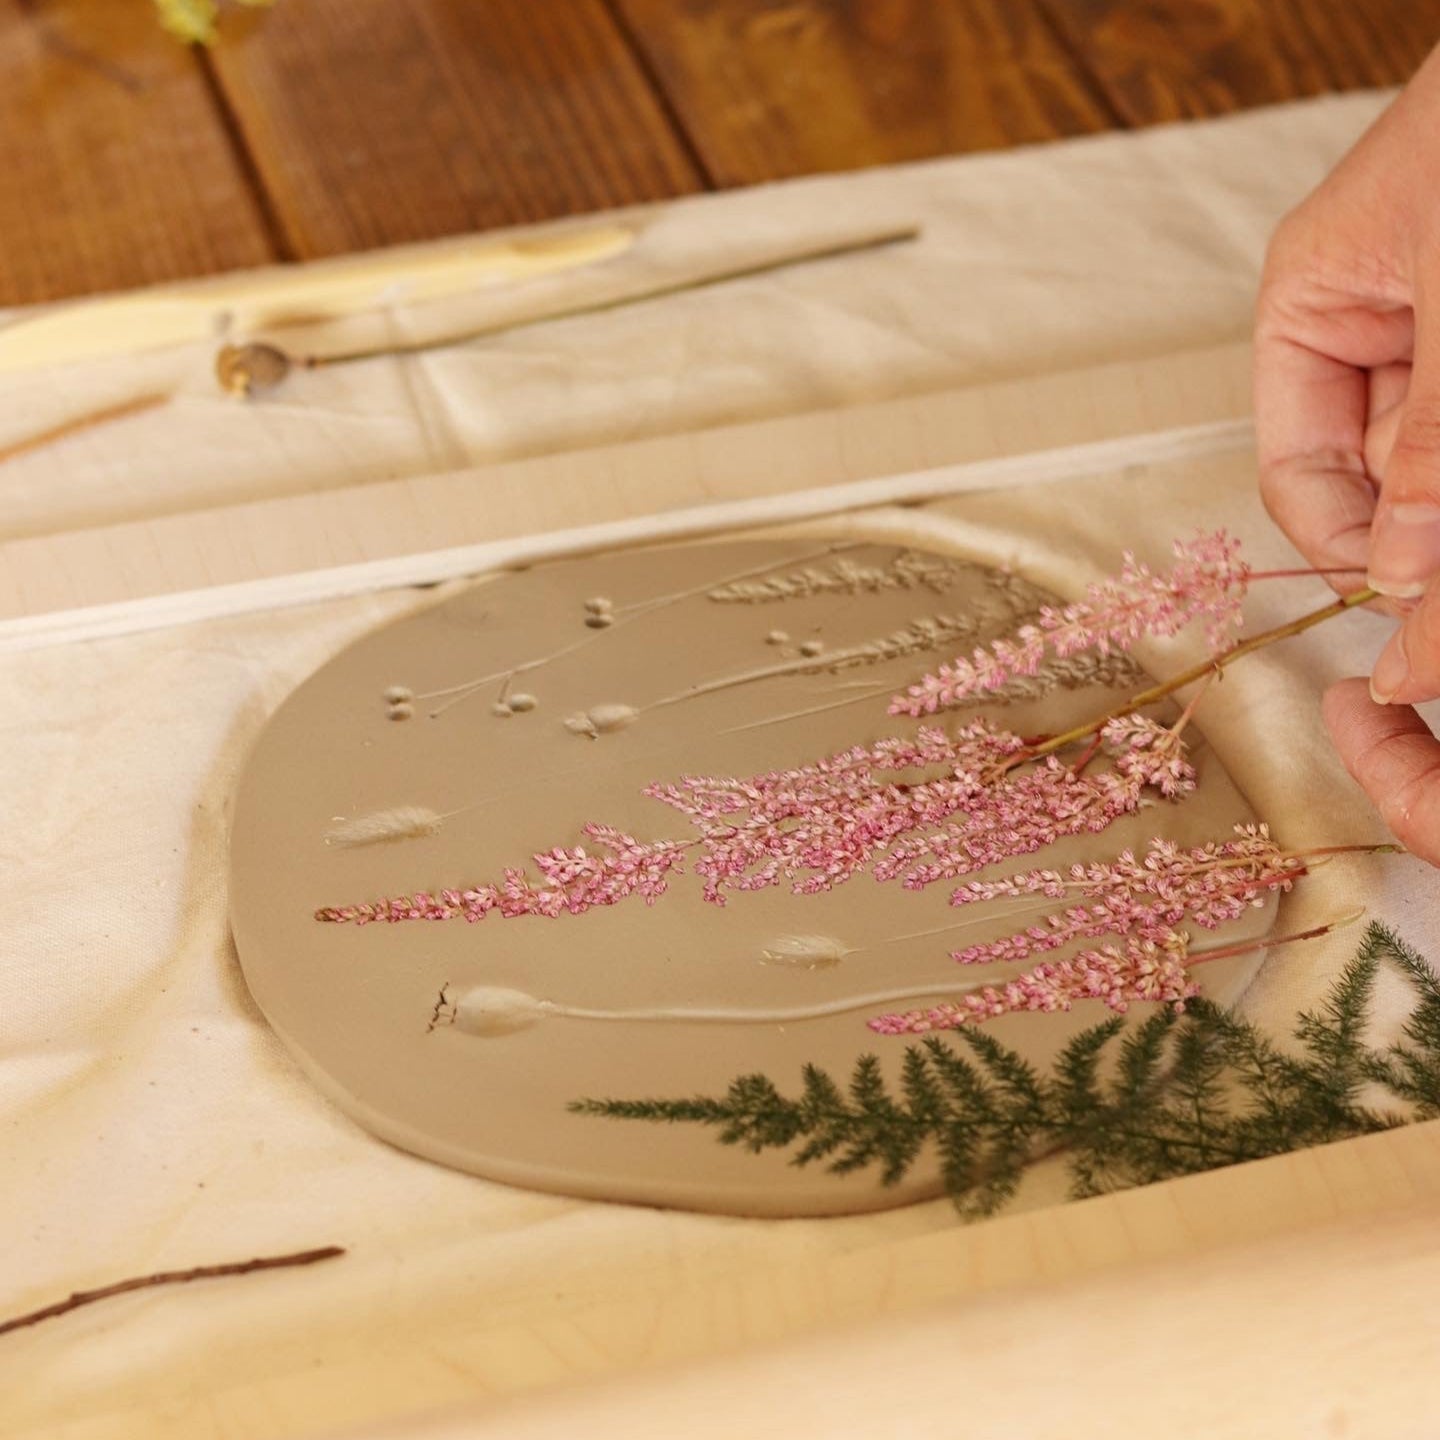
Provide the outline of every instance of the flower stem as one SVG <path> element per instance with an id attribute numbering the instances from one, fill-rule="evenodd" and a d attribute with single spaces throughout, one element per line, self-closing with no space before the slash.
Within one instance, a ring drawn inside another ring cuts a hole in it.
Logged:
<path id="1" fill-rule="evenodd" d="M 1318 569 L 1310 568 L 1280 569 L 1261 571 L 1250 571 L 1247 577 L 1248 581 L 1290 578 L 1315 577 L 1348 574 L 1364 574 L 1363 567 L 1334 567 Z"/>
<path id="2" fill-rule="evenodd" d="M 1403 845 L 1393 842 L 1382 842 L 1371 844 L 1355 844 L 1327 846 L 1283 853 L 1279 858 L 1305 860 L 1344 854 L 1406 854 L 1410 853 Z"/>
<path id="3" fill-rule="evenodd" d="M 1360 907 L 1328 923 L 1303 931 L 1275 937 L 1241 943 L 1189 957 L 1189 963 L 1193 965 L 1255 952 L 1263 952 L 1288 943 L 1320 938 L 1353 923 L 1365 914 L 1364 907 Z"/>
<path id="4" fill-rule="evenodd" d="M 1055 736 L 1040 746 L 1012 757 L 1010 764 L 1042 757 L 1099 732 L 1108 723 L 1167 697 L 1184 686 L 1222 671 L 1236 660 L 1280 640 L 1302 633 L 1316 625 L 1377 598 L 1377 591 L 1366 587 L 1287 623 L 1239 642 L 1220 654 L 1191 667 L 1175 677 L 1137 693 L 1122 704 L 1088 722 Z"/>

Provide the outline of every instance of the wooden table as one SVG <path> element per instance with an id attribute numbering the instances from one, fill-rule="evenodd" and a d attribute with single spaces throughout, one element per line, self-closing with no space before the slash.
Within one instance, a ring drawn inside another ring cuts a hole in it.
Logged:
<path id="1" fill-rule="evenodd" d="M 283 0 L 271 12 L 228 11 L 215 48 L 189 50 L 160 32 L 148 0 L 0 0 L 0 304 L 33 302 L 283 260 L 304 259 L 811 173 L 991 148 L 1228 111 L 1330 91 L 1402 82 L 1440 36 L 1440 0 L 595 0 Z"/>

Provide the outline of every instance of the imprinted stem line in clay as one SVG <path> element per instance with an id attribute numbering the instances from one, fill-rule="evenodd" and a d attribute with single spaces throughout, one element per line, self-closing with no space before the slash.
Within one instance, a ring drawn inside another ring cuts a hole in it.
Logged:
<path id="1" fill-rule="evenodd" d="M 805 656 L 713 679 L 652 702 L 643 708 L 647 711 L 663 708 L 727 689 L 792 675 L 822 674 L 853 660 L 863 660 L 873 656 L 875 664 L 900 657 L 901 652 L 891 655 L 878 654 L 876 649 L 893 637 L 881 637 L 880 640 L 867 640 L 811 656 Z M 916 645 L 915 649 L 931 649 L 945 641 L 935 638 Z M 851 700 L 834 702 L 840 706 L 868 697 L 858 696 Z M 968 632 L 973 634 L 973 623 Z M 911 625 L 922 623 L 912 620 Z"/>
<path id="2" fill-rule="evenodd" d="M 725 1007 L 644 1007 L 622 1010 L 571 1005 L 504 988 L 478 987 L 450 1003 L 445 987 L 429 1029 L 436 1029 L 438 1017 L 447 1005 L 453 1005 L 450 1022 L 473 1034 L 497 1036 L 532 1027 L 549 1016 L 592 1022 L 747 1025 L 800 1023 L 889 1006 L 906 1000 L 958 998 L 992 988 L 993 981 L 977 980 L 962 984 L 940 983 L 908 987 L 803 1006 L 735 1008 Z M 1263 951 L 1296 941 L 1318 938 L 1352 922 L 1365 912 L 1361 908 L 1325 925 L 1278 937 L 1246 942 L 1189 956 L 1191 965 Z M 467 1012 L 478 1019 L 457 1020 Z"/>
<path id="3" fill-rule="evenodd" d="M 963 985 L 940 984 L 909 987 L 867 996 L 793 1007 L 740 1009 L 730 1008 L 643 1008 L 622 1011 L 569 1006 L 551 1002 L 541 1002 L 553 1013 L 576 1019 L 603 1021 L 679 1022 L 712 1024 L 793 1023 L 845 1014 L 906 999 L 971 993 L 983 987 L 983 982 L 970 982 Z"/>
<path id="4" fill-rule="evenodd" d="M 781 561 L 771 561 L 734 574 L 713 579 L 683 590 L 617 607 L 615 613 L 630 618 L 727 587 L 776 569 L 805 565 L 863 548 L 871 542 L 858 540 L 833 543 L 819 550 Z"/>
<path id="5" fill-rule="evenodd" d="M 636 620 L 719 587 L 732 584 L 775 569 L 777 564 L 802 565 L 861 547 L 864 542 L 836 543 L 779 563 L 772 560 L 733 574 L 711 579 L 685 590 L 634 603 L 616 610 L 617 620 L 607 629 L 612 631 Z M 433 719 L 496 680 L 503 681 L 501 697 L 519 675 L 529 673 L 599 641 L 606 632 L 594 631 L 543 656 L 454 685 L 424 692 L 415 697 L 419 700 L 445 699 L 445 703 L 430 711 Z"/>

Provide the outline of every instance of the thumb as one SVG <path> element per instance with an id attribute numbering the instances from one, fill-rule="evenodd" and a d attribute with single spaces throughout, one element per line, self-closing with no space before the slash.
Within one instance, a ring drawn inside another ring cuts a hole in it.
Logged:
<path id="1" fill-rule="evenodd" d="M 1394 835 L 1412 853 L 1440 867 L 1440 744 L 1416 712 L 1405 706 L 1376 706 L 1368 696 L 1363 679 L 1340 681 L 1324 697 L 1324 717 L 1342 761 L 1370 797 Z"/>
<path id="2" fill-rule="evenodd" d="M 1421 312 L 1418 303 L 1415 363 L 1392 449 L 1386 462 L 1373 524 L 1368 560 L 1369 582 L 1381 594 L 1406 599 L 1418 597 L 1440 569 L 1440 310 Z"/>

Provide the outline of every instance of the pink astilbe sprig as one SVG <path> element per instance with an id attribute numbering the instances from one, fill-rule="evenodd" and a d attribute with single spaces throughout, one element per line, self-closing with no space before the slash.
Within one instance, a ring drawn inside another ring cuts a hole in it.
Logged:
<path id="1" fill-rule="evenodd" d="M 1083 834 L 1099 834 L 1120 818 L 1138 811 L 1148 787 L 1158 789 L 1168 798 L 1178 798 L 1194 788 L 1196 775 L 1186 761 L 1179 733 L 1145 717 L 1131 715 L 1107 724 L 1102 733 L 1104 748 L 1116 756 L 1114 768 L 1096 773 L 1078 773 L 1051 756 L 1027 769 L 1007 772 L 967 804 L 964 819 L 894 841 L 873 869 L 880 881 L 899 879 L 905 889 L 917 890 L 1037 851 L 1061 839 Z"/>
<path id="2" fill-rule="evenodd" d="M 937 668 L 890 702 L 890 713 L 921 717 L 979 694 L 999 689 L 1014 677 L 1036 675 L 1048 652 L 1064 658 L 1093 648 L 1103 655 L 1115 650 L 1128 651 L 1141 637 L 1168 638 L 1202 616 L 1207 621 L 1207 641 L 1214 655 L 1222 652 L 1238 622 L 1251 568 L 1238 558 L 1239 542 L 1222 530 L 1174 543 L 1175 564 L 1167 573 L 1157 574 L 1127 551 L 1119 575 L 1089 586 L 1087 599 L 1061 608 L 1043 607 L 1035 624 L 1024 626 L 1015 634 Z"/>
<path id="3" fill-rule="evenodd" d="M 755 891 L 789 880 L 796 894 L 815 893 L 845 882 L 874 861 L 897 837 L 938 824 L 959 812 L 988 815 L 999 796 L 1014 789 L 1016 782 L 1000 776 L 1004 762 L 1025 749 L 1022 738 L 979 720 L 950 735 L 937 727 L 922 727 L 914 737 L 889 737 L 869 746 L 856 746 L 810 765 L 768 772 L 742 779 L 688 776 L 676 783 L 651 785 L 645 792 L 687 816 L 699 834 L 701 852 L 693 867 L 703 879 L 705 899 L 724 904 L 727 890 Z M 898 778 L 904 772 L 921 775 L 915 781 Z M 924 770 L 942 772 L 925 778 Z"/>
<path id="4" fill-rule="evenodd" d="M 898 878 L 910 890 L 1039 850 L 1067 836 L 1098 832 L 1138 808 L 1147 787 L 1174 799 L 1194 786 L 1194 774 L 1185 763 L 1179 734 L 1134 715 L 1106 729 L 1104 746 L 1116 756 L 1114 768 L 1080 775 L 1052 757 L 1025 770 L 1005 768 L 1026 749 L 1022 738 L 980 720 L 950 735 L 936 726 L 922 726 L 914 738 L 893 737 L 838 753 L 814 764 L 740 779 L 691 776 L 644 791 L 686 815 L 699 832 L 701 853 L 693 868 L 703 878 L 705 899 L 724 904 L 727 891 L 754 891 L 789 881 L 795 894 L 810 894 L 831 889 L 869 867 L 880 881 Z M 896 771 L 921 777 L 903 780 Z"/>
<path id="5" fill-rule="evenodd" d="M 1154 839 L 1142 859 L 1127 849 L 1115 861 L 1073 866 L 1066 877 L 1053 870 L 1034 870 L 993 881 L 973 881 L 952 893 L 952 905 L 1039 894 L 1052 898 L 1085 900 L 1015 933 L 953 952 L 955 960 L 967 965 L 1021 961 L 1077 941 L 1115 935 L 1162 937 L 1181 923 L 1192 923 L 1210 931 L 1241 916 L 1247 908 L 1262 906 L 1268 894 L 1287 891 L 1307 871 L 1304 859 L 1282 853 L 1265 826 L 1237 826 L 1235 840 L 1185 849 L 1165 839 Z"/>
<path id="6" fill-rule="evenodd" d="M 1017 978 L 923 1009 L 878 1016 L 867 1023 L 874 1032 L 887 1035 L 915 1034 L 973 1024 L 1017 1012 L 1069 1010 L 1078 999 L 1097 999 L 1118 1012 L 1139 1001 L 1182 1003 L 1199 991 L 1189 972 L 1190 940 L 1185 923 L 1212 930 L 1263 904 L 1270 893 L 1286 891 L 1307 871 L 1306 856 L 1284 853 L 1263 825 L 1240 825 L 1231 840 L 1186 849 L 1164 838 L 1152 841 L 1142 858 L 1128 849 L 1112 861 L 1073 866 L 1066 875 L 1054 869 L 1037 869 L 990 881 L 970 881 L 950 897 L 958 905 L 1033 895 L 1086 900 L 1016 933 L 954 952 L 954 958 L 964 964 L 987 964 L 1026 960 L 1080 941 L 1113 937 L 1108 943 L 1036 965 Z"/>
<path id="7" fill-rule="evenodd" d="M 1005 768 L 1026 750 L 1023 738 L 981 720 L 950 733 L 936 726 L 921 726 L 914 737 L 889 737 L 831 755 L 813 764 L 741 778 L 687 776 L 675 783 L 653 784 L 643 792 L 686 815 L 698 833 L 694 840 L 643 843 L 610 827 L 588 824 L 583 832 L 599 854 L 580 846 L 536 854 L 537 882 L 520 869 L 507 869 L 501 882 L 319 909 L 315 918 L 332 923 L 461 919 L 576 914 L 638 894 L 653 903 L 691 849 L 706 901 L 724 905 L 729 891 L 756 891 L 788 881 L 797 894 L 814 894 L 844 883 L 865 869 L 914 889 L 1036 851 L 1067 836 L 1099 832 L 1139 807 L 1147 787 L 1173 798 L 1194 785 L 1178 734 L 1144 718 L 1128 717 L 1107 728 L 1103 744 L 1117 757 L 1111 769 L 1079 774 L 1052 757 L 1027 768 Z"/>
<path id="8" fill-rule="evenodd" d="M 1041 964 L 1017 979 L 929 1007 L 877 1016 L 866 1023 L 874 1033 L 890 1036 L 914 1035 L 959 1028 L 1015 1013 L 1068 1011 L 1080 1000 L 1099 1000 L 1112 1010 L 1123 1014 L 1133 1002 L 1169 1003 L 1182 1010 L 1186 1001 L 1201 993 L 1188 968 L 1189 938 L 1183 931 L 1161 930 L 1150 934 L 1125 936 L 1121 941 L 1086 950 L 1073 956 Z"/>
<path id="9" fill-rule="evenodd" d="M 585 825 L 583 834 L 600 853 L 592 853 L 583 846 L 555 848 L 532 857 L 541 878 L 538 883 L 520 869 L 508 868 L 499 884 L 486 884 L 396 897 L 363 904 L 321 908 L 314 917 L 322 922 L 365 924 L 376 922 L 464 919 L 474 923 L 493 913 L 503 917 L 576 915 L 638 895 L 651 905 L 667 890 L 669 877 L 682 868 L 686 846 L 668 840 L 645 844 L 607 825 Z"/>
<path id="10" fill-rule="evenodd" d="M 1106 722 L 1100 733 L 1102 746 L 1115 757 L 1115 769 L 1125 779 L 1140 786 L 1155 788 L 1167 799 L 1178 799 L 1196 788 L 1196 773 L 1186 758 L 1181 732 L 1190 717 L 1188 710 L 1175 727 L 1169 728 L 1148 717 L 1135 713 L 1116 717 Z"/>

